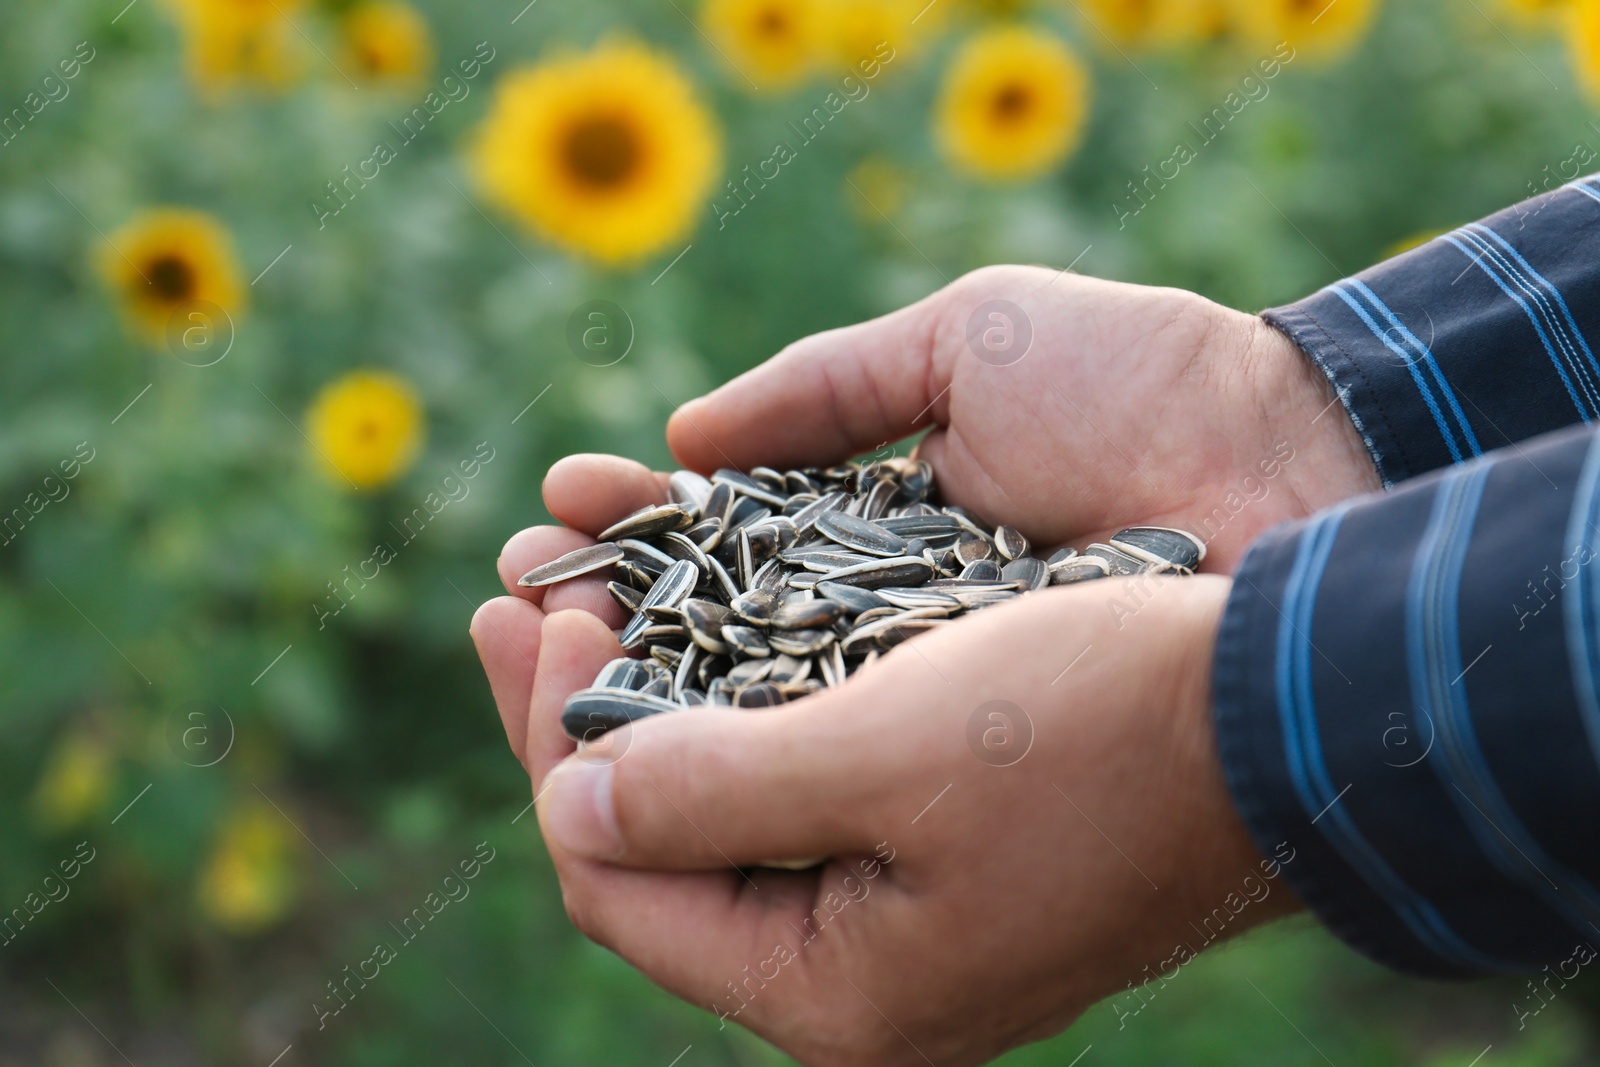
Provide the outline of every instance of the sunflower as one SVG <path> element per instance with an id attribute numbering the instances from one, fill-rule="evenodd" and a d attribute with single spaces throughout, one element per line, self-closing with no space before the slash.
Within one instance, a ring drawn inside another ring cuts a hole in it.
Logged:
<path id="1" fill-rule="evenodd" d="M 553 242 L 611 265 L 636 261 L 682 239 L 693 226 L 718 171 L 720 136 L 713 116 L 686 77 L 668 57 L 633 43 L 612 43 L 586 54 L 562 56 L 511 72 L 498 83 L 488 114 L 478 131 L 472 155 L 481 184 L 495 201 Z"/>
<path id="2" fill-rule="evenodd" d="M 1209 44 L 1229 35 L 1233 28 L 1238 0 L 1078 0 L 1078 11 L 1096 35 L 1119 49 L 1147 50 Z"/>
<path id="3" fill-rule="evenodd" d="M 1233 0 L 1237 24 L 1243 33 L 1261 47 L 1268 48 L 1285 41 L 1299 55 L 1314 59 L 1329 60 L 1341 57 L 1357 45 L 1373 21 L 1379 5 L 1378 0 Z"/>
<path id="4" fill-rule="evenodd" d="M 701 9 L 701 23 L 711 42 L 741 76 L 740 84 L 755 83 L 759 88 L 793 86 L 814 70 L 824 38 L 824 14 L 820 0 L 706 0 Z"/>
<path id="5" fill-rule="evenodd" d="M 829 35 L 836 62 L 846 68 L 859 70 L 861 64 L 903 63 L 907 54 L 914 54 L 925 40 L 937 32 L 949 5 L 943 2 L 929 3 L 925 0 L 830 0 L 828 16 Z"/>
<path id="6" fill-rule="evenodd" d="M 113 780 L 113 759 L 111 750 L 104 737 L 85 729 L 75 729 L 62 737 L 47 755 L 32 797 L 34 811 L 40 824 L 49 830 L 64 829 L 83 822 L 105 807 Z"/>
<path id="7" fill-rule="evenodd" d="M 936 106 L 936 135 L 945 154 L 957 168 L 977 177 L 994 180 L 1031 178 L 1051 169 L 1069 154 L 1081 137 L 1088 109 L 1089 81 L 1085 68 L 1061 40 L 1046 33 L 1021 27 L 1002 27 L 983 32 L 961 46 L 946 73 Z"/>
<path id="8" fill-rule="evenodd" d="M 408 4 L 383 0 L 369 0 L 351 8 L 341 17 L 340 26 L 345 58 L 344 68 L 350 70 L 358 83 L 384 81 L 401 84 L 414 83 L 425 75 L 433 64 L 433 46 L 428 24 L 416 10 Z"/>
<path id="9" fill-rule="evenodd" d="M 120 303 L 129 327 L 136 333 L 158 346 L 167 340 L 169 326 L 188 310 L 205 311 L 205 304 L 214 304 L 237 322 L 246 304 L 230 236 L 220 223 L 208 214 L 182 209 L 156 209 L 138 216 L 113 233 L 98 257 L 101 272 Z"/>
<path id="10" fill-rule="evenodd" d="M 255 804 L 233 812 L 224 821 L 199 878 L 198 897 L 201 910 L 216 924 L 235 933 L 251 933 L 270 925 L 286 912 L 294 897 L 295 881 L 291 828 L 283 817 L 266 805 Z"/>
<path id="11" fill-rule="evenodd" d="M 206 91 L 216 91 L 242 84 L 281 89 L 293 81 L 303 67 L 298 35 L 289 14 L 301 5 L 301 0 L 169 0 L 169 8 L 173 11 L 183 33 L 186 64 L 193 82 Z"/>
<path id="12" fill-rule="evenodd" d="M 409 468 L 420 447 L 424 433 L 422 408 L 414 391 L 404 379 L 387 372 L 364 370 L 349 373 L 325 386 L 314 399 L 308 417 L 310 439 L 316 452 L 335 472 L 360 489 L 375 488 L 395 480 Z"/>
<path id="13" fill-rule="evenodd" d="M 1120 48 L 1142 48 L 1155 42 L 1168 4 L 1165 0 L 1080 0 L 1078 11 L 1090 25 L 1090 29 L 1105 35 Z"/>

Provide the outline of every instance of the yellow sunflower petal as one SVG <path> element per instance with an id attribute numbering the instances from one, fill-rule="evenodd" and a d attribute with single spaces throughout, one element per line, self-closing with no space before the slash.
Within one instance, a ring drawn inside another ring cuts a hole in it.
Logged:
<path id="1" fill-rule="evenodd" d="M 1600 0 L 1577 0 L 1572 4 L 1565 23 L 1569 50 L 1576 75 L 1582 88 L 1595 99 L 1600 101 Z"/>
<path id="2" fill-rule="evenodd" d="M 1144 48 L 1155 43 L 1161 35 L 1171 4 L 1168 0 L 1079 0 L 1078 12 L 1096 34 L 1103 34 L 1119 48 Z"/>
<path id="3" fill-rule="evenodd" d="M 723 58 L 734 68 L 736 83 L 749 87 L 752 83 L 759 89 L 784 88 L 800 82 L 815 69 L 826 41 L 823 0 L 706 0 L 701 9 L 701 24 Z"/>
<path id="4" fill-rule="evenodd" d="M 1237 25 L 1243 35 L 1259 47 L 1268 48 L 1285 41 L 1298 56 L 1313 60 L 1330 61 L 1344 56 L 1362 40 L 1377 14 L 1380 0 L 1233 0 Z"/>
<path id="5" fill-rule="evenodd" d="M 308 434 L 318 456 L 357 488 L 370 489 L 389 483 L 408 470 L 421 445 L 424 434 L 424 419 L 421 404 L 411 386 L 403 378 L 386 372 L 365 370 L 352 372 L 326 385 L 314 399 L 308 415 Z"/>
<path id="6" fill-rule="evenodd" d="M 209 93 L 245 85 L 281 89 L 292 83 L 303 69 L 302 42 L 289 16 L 302 5 L 302 0 L 169 0 L 168 4 L 183 31 L 186 66 L 194 83 Z"/>
<path id="7" fill-rule="evenodd" d="M 433 44 L 428 24 L 410 4 L 381 0 L 357 4 L 345 13 L 340 24 L 345 61 L 342 65 L 360 86 L 373 81 L 386 81 L 404 84 L 417 82 L 429 71 L 433 62 Z"/>
<path id="8" fill-rule="evenodd" d="M 941 148 L 955 167 L 975 177 L 996 180 L 1031 178 L 1045 172 L 1062 162 L 1080 141 L 1088 111 L 1089 78 L 1082 64 L 1063 42 L 1050 34 L 1021 27 L 1004 27 L 986 31 L 963 44 L 947 70 L 936 107 L 935 132 Z"/>
<path id="9" fill-rule="evenodd" d="M 698 220 L 719 166 L 720 136 L 713 116 L 694 87 L 670 58 L 634 43 L 614 43 L 582 55 L 563 56 L 511 72 L 498 82 L 489 112 L 478 131 L 472 157 L 481 183 L 492 199 L 553 243 L 609 264 L 631 263 L 682 240 Z"/>
<path id="10" fill-rule="evenodd" d="M 943 20 L 947 6 L 942 2 L 929 3 L 925 0 L 829 0 L 827 18 L 831 49 L 837 64 L 847 69 L 856 69 L 865 62 L 898 68 L 904 66 L 907 58 L 915 56 L 925 41 L 936 32 Z"/>
<path id="11" fill-rule="evenodd" d="M 182 209 L 155 209 L 138 216 L 110 235 L 108 243 L 97 252 L 100 272 L 117 299 L 129 328 L 156 346 L 166 342 L 169 324 L 208 303 L 219 307 L 237 324 L 247 303 L 229 233 L 216 219 L 203 213 Z"/>

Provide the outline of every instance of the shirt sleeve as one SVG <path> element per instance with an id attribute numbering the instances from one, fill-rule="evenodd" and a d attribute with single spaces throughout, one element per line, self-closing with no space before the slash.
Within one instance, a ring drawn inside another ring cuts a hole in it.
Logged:
<path id="1" fill-rule="evenodd" d="M 1239 568 L 1218 637 L 1214 663 L 1214 715 L 1225 775 L 1241 814 L 1264 853 L 1286 841 L 1294 850 L 1282 873 L 1319 918 L 1352 947 L 1394 968 L 1434 977 L 1537 970 L 1600 940 L 1600 577 L 1600 431 L 1578 425 L 1270 530 L 1254 545 Z"/>
<path id="2" fill-rule="evenodd" d="M 1441 236 L 1296 303 L 1266 311 L 1263 318 L 1290 336 L 1316 363 L 1335 388 L 1360 433 L 1385 486 L 1563 427 L 1600 416 L 1600 364 L 1587 338 L 1600 336 L 1600 176 L 1583 179 Z"/>

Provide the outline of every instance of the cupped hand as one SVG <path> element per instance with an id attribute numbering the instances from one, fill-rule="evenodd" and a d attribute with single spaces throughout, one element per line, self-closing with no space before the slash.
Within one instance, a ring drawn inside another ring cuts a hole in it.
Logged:
<path id="1" fill-rule="evenodd" d="M 1118 621 L 1108 606 L 1112 582 L 1047 590 L 912 640 L 839 687 L 773 710 L 693 709 L 643 720 L 576 754 L 557 723 L 564 699 L 621 650 L 607 625 L 585 610 L 556 611 L 545 619 L 522 752 L 540 792 L 538 814 L 573 923 L 670 991 L 762 1036 L 807 1065 L 971 1064 L 1061 1029 L 1093 1002 L 1187 961 L 1219 914 L 1234 915 L 1221 934 L 1233 935 L 1296 906 L 1236 817 L 1220 776 L 1209 723 L 1209 655 L 1228 586 L 1222 578 L 1163 579 L 1135 616 Z M 829 856 L 825 867 L 799 873 L 751 868 L 763 860 Z"/>
<path id="2" fill-rule="evenodd" d="M 1087 542 L 1134 524 L 1172 525 L 1194 530 L 1209 542 L 1208 569 L 1230 573 L 1257 532 L 1380 485 L 1372 464 L 1327 381 L 1291 341 L 1259 319 L 1181 290 L 1123 284 L 1034 267 L 1002 266 L 975 271 L 922 301 L 877 319 L 803 338 L 746 374 L 679 409 L 668 424 L 668 444 L 683 465 L 700 470 L 828 464 L 880 449 L 927 426 L 918 454 L 933 464 L 944 501 L 968 507 L 992 522 L 1014 525 L 1040 545 Z M 547 485 L 563 496 L 572 471 L 553 474 Z"/>

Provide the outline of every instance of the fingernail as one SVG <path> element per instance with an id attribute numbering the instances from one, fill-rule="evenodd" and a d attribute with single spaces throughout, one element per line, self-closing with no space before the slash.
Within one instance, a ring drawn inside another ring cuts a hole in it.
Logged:
<path id="1" fill-rule="evenodd" d="M 608 762 L 592 762 L 570 757 L 550 772 L 541 790 L 542 796 L 538 803 L 542 826 L 549 839 L 562 849 L 587 858 L 608 860 L 618 858 L 623 851 L 621 834 L 616 819 L 612 793 L 612 764 Z"/>

